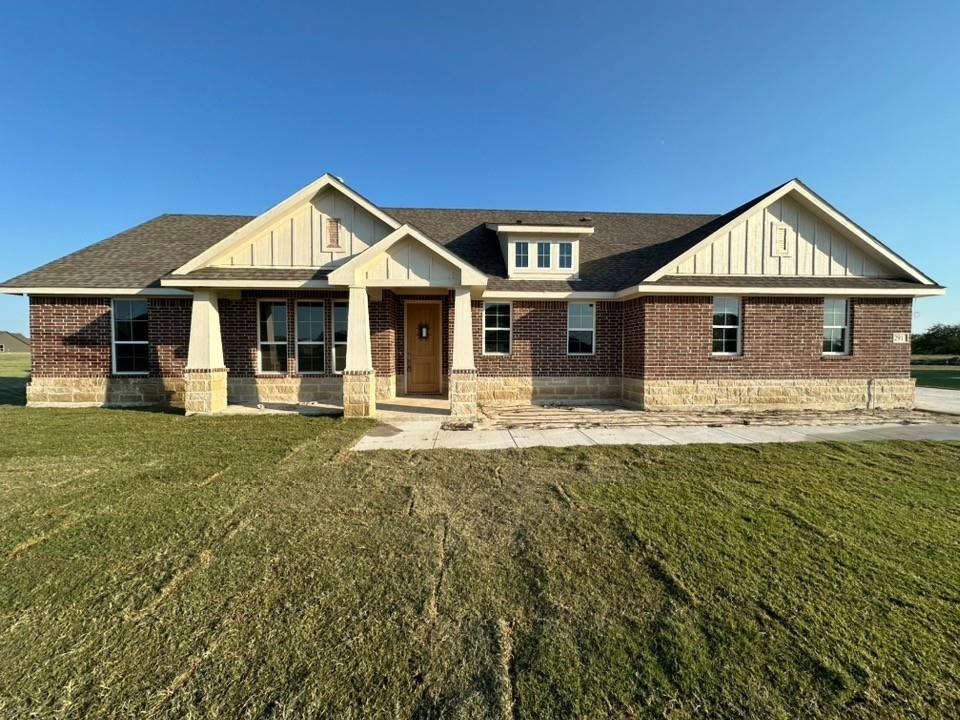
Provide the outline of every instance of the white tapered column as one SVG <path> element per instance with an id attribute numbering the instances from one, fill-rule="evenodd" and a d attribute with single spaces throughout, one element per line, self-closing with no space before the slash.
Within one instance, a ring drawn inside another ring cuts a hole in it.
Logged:
<path id="1" fill-rule="evenodd" d="M 227 405 L 227 370 L 224 365 L 217 294 L 211 290 L 196 289 L 193 295 L 188 356 L 184 374 L 184 406 L 187 414 L 202 414 L 223 411 Z"/>
<path id="2" fill-rule="evenodd" d="M 470 288 L 461 286 L 456 288 L 454 302 L 453 355 L 449 381 L 449 397 L 452 416 L 460 421 L 471 422 L 477 417 L 477 378 L 474 360 L 472 311 Z"/>
<path id="3" fill-rule="evenodd" d="M 347 348 L 343 381 L 343 394 L 344 416 L 349 417 L 369 417 L 375 415 L 376 379 L 372 363 L 368 300 L 367 291 L 365 287 L 349 287 Z"/>

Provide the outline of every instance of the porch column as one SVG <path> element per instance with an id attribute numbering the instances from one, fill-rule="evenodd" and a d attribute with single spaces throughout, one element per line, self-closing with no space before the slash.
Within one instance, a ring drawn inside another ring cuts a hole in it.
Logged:
<path id="1" fill-rule="evenodd" d="M 469 287 L 460 286 L 455 289 L 453 354 L 449 385 L 449 394 L 451 414 L 457 420 L 471 422 L 477 418 L 477 376 L 474 362 L 471 296 Z"/>
<path id="2" fill-rule="evenodd" d="M 227 370 L 224 366 L 217 294 L 212 290 L 197 289 L 193 293 L 188 357 L 184 375 L 184 406 L 187 414 L 210 413 L 222 411 L 227 407 Z"/>
<path id="3" fill-rule="evenodd" d="M 372 417 L 375 413 L 376 389 L 376 378 L 372 363 L 368 300 L 366 288 L 351 286 L 349 290 L 348 317 L 348 329 L 345 368 L 343 375 L 343 404 L 345 417 Z"/>

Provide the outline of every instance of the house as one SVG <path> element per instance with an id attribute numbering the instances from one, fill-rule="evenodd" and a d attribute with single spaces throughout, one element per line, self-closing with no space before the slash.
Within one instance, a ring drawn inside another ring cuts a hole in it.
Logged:
<path id="1" fill-rule="evenodd" d="M 33 361 L 29 405 L 173 403 L 192 413 L 220 411 L 229 403 L 342 403 L 346 416 L 372 416 L 378 402 L 404 394 L 446 394 L 453 416 L 470 418 L 479 404 L 510 400 L 619 401 L 647 409 L 892 408 L 912 406 L 913 386 L 909 370 L 912 299 L 943 294 L 944 289 L 797 180 L 791 180 L 722 215 L 399 208 L 379 207 L 329 173 L 258 216 L 163 215 L 1 284 L 0 292 L 29 295 Z"/>
<path id="2" fill-rule="evenodd" d="M 0 353 L 30 353 L 30 339 L 19 333 L 4 331 L 0 331 Z"/>

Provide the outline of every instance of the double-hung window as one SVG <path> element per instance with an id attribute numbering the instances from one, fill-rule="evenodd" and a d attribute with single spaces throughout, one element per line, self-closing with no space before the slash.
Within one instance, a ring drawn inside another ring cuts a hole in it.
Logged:
<path id="1" fill-rule="evenodd" d="M 569 355 L 593 355 L 595 346 L 595 303 L 568 303 L 567 351 Z"/>
<path id="2" fill-rule="evenodd" d="M 844 355 L 849 354 L 849 303 L 847 299 L 840 299 L 826 298 L 824 302 L 823 341 L 823 355 Z"/>
<path id="3" fill-rule="evenodd" d="M 551 244 L 548 242 L 536 242 L 537 250 L 537 267 L 541 269 L 550 267 Z"/>
<path id="4" fill-rule="evenodd" d="M 713 301 L 712 340 L 712 352 L 716 355 L 738 355 L 741 350 L 741 318 L 740 299 L 735 297 L 715 297 Z"/>
<path id="5" fill-rule="evenodd" d="M 325 301 L 304 301 L 297 303 L 296 328 L 296 347 L 297 371 L 301 374 L 318 374 L 324 372 L 325 364 Z"/>
<path id="6" fill-rule="evenodd" d="M 515 267 L 520 268 L 527 268 L 529 265 L 529 247 L 527 242 L 519 241 L 515 243 Z"/>
<path id="7" fill-rule="evenodd" d="M 558 256 L 559 264 L 560 269 L 571 269 L 573 264 L 573 258 L 572 243 L 568 242 L 561 242 L 558 246 L 559 254 Z"/>
<path id="8" fill-rule="evenodd" d="M 149 328 L 148 301 L 140 299 L 115 299 L 112 304 L 113 373 L 118 374 L 147 374 L 149 370 L 149 343 L 148 334 Z"/>
<path id="9" fill-rule="evenodd" d="M 511 303 L 484 303 L 483 328 L 483 353 L 489 355 L 505 355 L 511 353 Z"/>
<path id="10" fill-rule="evenodd" d="M 260 301 L 258 305 L 258 315 L 259 371 L 263 373 L 287 373 L 287 301 Z"/>
<path id="11" fill-rule="evenodd" d="M 334 365 L 333 370 L 337 373 L 341 373 L 345 370 L 346 360 L 348 326 L 348 317 L 349 307 L 347 301 L 335 301 L 333 309 L 333 353 Z"/>

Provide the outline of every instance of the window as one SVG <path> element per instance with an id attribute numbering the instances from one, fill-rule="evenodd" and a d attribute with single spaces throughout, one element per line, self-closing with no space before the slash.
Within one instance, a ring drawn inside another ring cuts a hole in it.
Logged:
<path id="1" fill-rule="evenodd" d="M 348 326 L 348 303 L 344 301 L 335 301 L 333 311 L 333 353 L 334 365 L 333 370 L 337 373 L 341 373 L 345 370 L 346 360 Z"/>
<path id="2" fill-rule="evenodd" d="M 259 365 L 259 371 L 265 373 L 287 373 L 287 305 L 285 301 L 261 301 L 258 305 L 258 339 L 260 360 Z"/>
<path id="3" fill-rule="evenodd" d="M 511 350 L 511 303 L 484 303 L 483 332 L 483 354 L 509 354 Z"/>
<path id="4" fill-rule="evenodd" d="M 528 243 L 526 242 L 517 242 L 515 245 L 515 267 L 520 268 L 526 268 L 529 266 Z"/>
<path id="5" fill-rule="evenodd" d="M 724 355 L 736 355 L 740 353 L 740 299 L 732 297 L 715 297 L 713 303 L 712 336 L 713 334 L 712 349 L 713 354 Z"/>
<path id="6" fill-rule="evenodd" d="M 595 303 L 568 303 L 568 312 L 567 350 L 569 355 L 590 355 L 594 354 L 595 326 Z"/>
<path id="7" fill-rule="evenodd" d="M 572 243 L 566 242 L 561 242 L 559 245 L 559 267 L 562 269 L 568 269 L 572 268 Z"/>
<path id="8" fill-rule="evenodd" d="M 318 373 L 324 373 L 325 365 L 325 304 L 322 300 L 318 302 L 298 302 L 296 308 L 296 347 L 297 369 L 299 374 Z"/>
<path id="9" fill-rule="evenodd" d="M 848 313 L 849 309 L 847 299 L 824 299 L 823 345 L 823 355 L 844 355 L 849 353 Z"/>
<path id="10" fill-rule="evenodd" d="M 537 268 L 550 268 L 550 242 L 537 242 Z"/>
<path id="11" fill-rule="evenodd" d="M 139 299 L 116 299 L 112 304 L 113 373 L 118 374 L 145 374 L 149 373 L 148 301 Z"/>
<path id="12" fill-rule="evenodd" d="M 327 247 L 330 249 L 340 249 L 340 218 L 327 218 Z"/>

